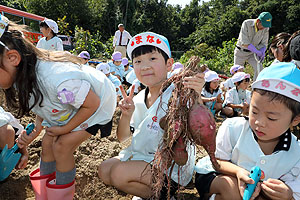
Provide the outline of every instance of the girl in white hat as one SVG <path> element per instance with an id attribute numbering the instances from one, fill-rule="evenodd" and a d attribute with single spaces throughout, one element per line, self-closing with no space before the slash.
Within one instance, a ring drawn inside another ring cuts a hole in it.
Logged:
<path id="1" fill-rule="evenodd" d="M 63 51 L 63 44 L 61 39 L 57 36 L 58 30 L 58 26 L 56 22 L 50 19 L 45 18 L 45 20 L 40 23 L 40 30 L 44 36 L 44 37 L 39 40 L 36 47 L 52 51 Z"/>

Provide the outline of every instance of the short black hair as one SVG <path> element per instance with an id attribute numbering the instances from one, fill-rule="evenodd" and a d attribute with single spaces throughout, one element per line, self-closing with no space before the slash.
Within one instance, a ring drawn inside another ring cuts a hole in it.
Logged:
<path id="1" fill-rule="evenodd" d="M 217 92 L 219 89 L 219 85 L 215 90 L 214 89 L 212 93 L 210 90 L 210 86 L 211 82 L 205 82 L 204 89 L 211 94 L 213 94 L 213 92 Z"/>
<path id="2" fill-rule="evenodd" d="M 162 54 L 163 58 L 164 56 L 165 63 L 167 63 L 167 61 L 169 58 L 169 56 L 162 50 L 161 49 L 151 45 L 144 45 L 140 46 L 133 50 L 132 55 L 132 59 L 141 55 L 147 54 L 148 53 L 152 53 L 153 51 L 157 51 Z"/>
<path id="3" fill-rule="evenodd" d="M 238 86 L 245 80 L 245 82 L 250 82 L 250 78 L 245 78 L 247 79 L 244 79 L 240 81 L 236 82 Z"/>

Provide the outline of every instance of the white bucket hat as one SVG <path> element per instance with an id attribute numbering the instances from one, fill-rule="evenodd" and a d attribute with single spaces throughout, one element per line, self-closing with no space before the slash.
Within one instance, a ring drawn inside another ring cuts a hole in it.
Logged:
<path id="1" fill-rule="evenodd" d="M 245 72 L 236 72 L 238 73 L 234 74 L 232 78 L 231 78 L 234 84 L 235 83 L 241 81 L 247 78 L 250 78 L 250 74 L 246 74 Z"/>
<path id="2" fill-rule="evenodd" d="M 219 76 L 218 75 L 215 71 L 210 71 L 212 70 L 208 71 L 205 73 L 205 78 L 204 76 L 205 82 L 210 82 L 214 80 L 220 80 Z"/>
<path id="3" fill-rule="evenodd" d="M 54 33 L 58 33 L 58 26 L 56 22 L 54 20 L 45 18 L 44 21 Z"/>

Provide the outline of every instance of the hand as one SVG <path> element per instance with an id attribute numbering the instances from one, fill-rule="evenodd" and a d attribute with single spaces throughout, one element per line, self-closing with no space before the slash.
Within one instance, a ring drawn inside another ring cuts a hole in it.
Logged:
<path id="1" fill-rule="evenodd" d="M 209 101 L 216 101 L 217 99 L 217 97 L 213 97 L 209 98 Z"/>
<path id="2" fill-rule="evenodd" d="M 15 168 L 18 169 L 22 169 L 26 167 L 28 160 L 29 156 L 28 154 L 27 147 L 23 147 L 25 148 L 20 149 L 20 151 L 22 155 Z"/>
<path id="3" fill-rule="evenodd" d="M 35 130 L 37 129 L 34 129 L 28 136 L 25 130 L 24 130 L 21 132 L 16 141 L 17 141 L 18 146 L 20 149 L 24 148 L 30 144 L 36 137 L 36 136 L 40 133 Z"/>
<path id="4" fill-rule="evenodd" d="M 204 73 L 199 73 L 194 76 L 190 77 L 186 77 L 185 76 L 184 81 L 183 83 L 185 88 L 187 88 L 194 89 L 201 97 L 201 94 L 203 87 L 205 83 L 204 77 Z"/>
<path id="5" fill-rule="evenodd" d="M 132 85 L 129 96 L 128 97 L 124 89 L 121 84 L 120 89 L 123 96 L 123 99 L 119 102 L 118 106 L 119 106 L 122 112 L 122 115 L 129 116 L 131 117 L 135 109 L 135 106 L 133 101 L 133 97 L 135 86 L 136 85 Z"/>
<path id="6" fill-rule="evenodd" d="M 279 200 L 288 200 L 292 199 L 292 195 L 293 193 L 291 189 L 284 183 L 280 180 L 274 179 L 268 179 L 267 181 L 263 181 L 263 182 L 261 185 L 262 190 L 266 196 L 267 195 L 270 199 Z"/>
<path id="7" fill-rule="evenodd" d="M 249 44 L 248 47 L 249 50 L 254 53 L 259 57 L 263 56 L 262 55 L 262 53 L 258 50 L 257 50 L 253 44 Z"/>
<path id="8" fill-rule="evenodd" d="M 67 130 L 66 132 L 63 126 L 53 126 L 51 127 L 47 127 L 46 130 L 46 134 L 47 134 L 54 137 L 55 136 L 63 135 L 69 133 Z"/>
<path id="9" fill-rule="evenodd" d="M 261 56 L 258 56 L 257 54 L 259 61 L 263 61 L 264 60 L 266 48 L 264 47 L 259 50 L 261 54 Z"/>
<path id="10" fill-rule="evenodd" d="M 249 177 L 250 174 L 251 173 L 246 170 L 242 168 L 241 169 L 237 171 L 236 175 L 238 182 L 239 189 L 241 196 L 243 196 L 245 188 L 246 188 L 246 184 L 254 184 L 254 180 Z"/>

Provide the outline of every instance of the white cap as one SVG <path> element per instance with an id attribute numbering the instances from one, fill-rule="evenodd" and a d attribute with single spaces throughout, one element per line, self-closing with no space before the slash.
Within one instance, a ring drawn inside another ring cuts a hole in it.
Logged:
<path id="1" fill-rule="evenodd" d="M 210 71 L 212 70 L 208 71 L 205 73 L 205 77 L 204 77 L 206 82 L 210 82 L 216 80 L 220 80 L 219 76 L 218 75 L 215 71 Z"/>
<path id="2" fill-rule="evenodd" d="M 101 63 L 97 65 L 96 68 L 98 70 L 104 73 L 104 74 L 108 74 L 110 71 L 110 67 L 108 63 Z"/>
<path id="3" fill-rule="evenodd" d="M 56 22 L 54 20 L 45 18 L 44 21 L 54 33 L 58 33 L 58 26 Z"/>
<path id="4" fill-rule="evenodd" d="M 234 83 L 241 81 L 247 78 L 250 78 L 250 74 L 246 74 L 245 72 L 236 72 L 238 73 L 234 74 L 232 78 L 231 78 Z"/>
<path id="5" fill-rule="evenodd" d="M 144 32 L 134 36 L 129 42 L 127 48 L 127 55 L 128 55 L 130 59 L 132 59 L 131 55 L 134 49 L 135 49 L 140 46 L 147 45 L 155 46 L 163 51 L 167 54 L 170 59 L 171 57 L 171 51 L 169 43 L 166 37 L 163 36 L 152 32 Z"/>

